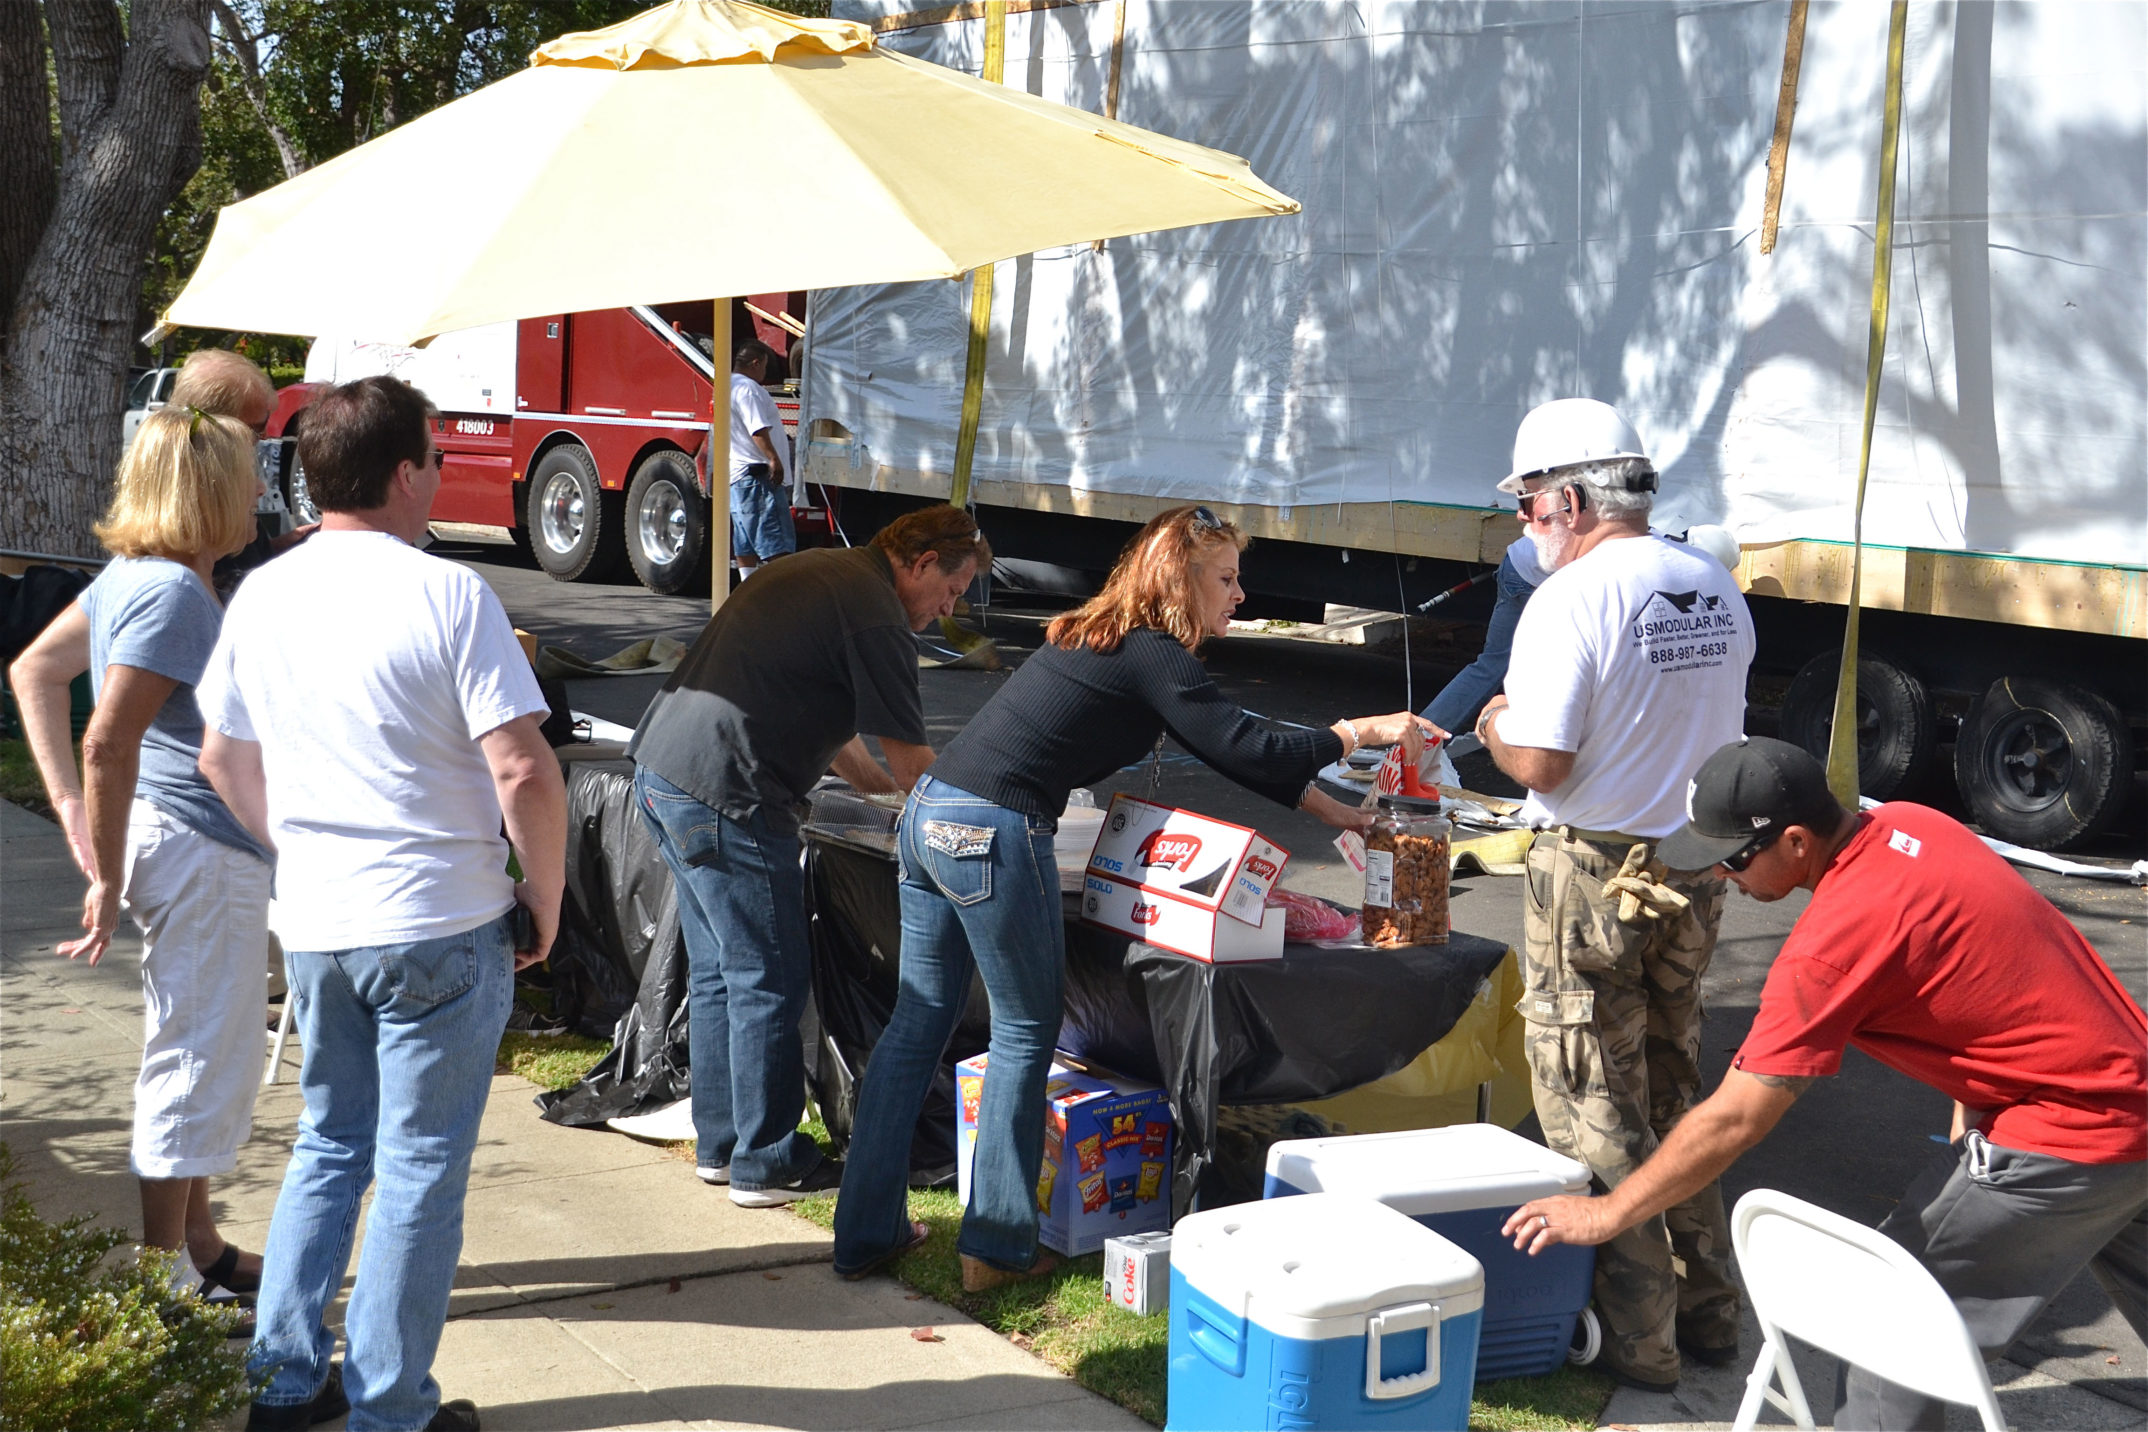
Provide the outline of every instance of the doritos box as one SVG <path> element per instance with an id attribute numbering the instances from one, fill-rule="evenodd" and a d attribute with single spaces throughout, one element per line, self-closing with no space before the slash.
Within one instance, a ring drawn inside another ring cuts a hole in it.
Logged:
<path id="1" fill-rule="evenodd" d="M 1161 1089 L 1102 1070 L 1066 1062 L 1064 1055 L 1052 1068 L 1047 1080 L 1043 1162 L 1037 1188 L 1041 1243 L 1070 1256 L 1099 1250 L 1106 1238 L 1169 1227 L 1170 1111 Z M 956 1065 L 958 1092 L 958 1195 L 966 1206 L 969 1196 L 976 1139 L 976 1118 L 988 1056 L 980 1055 Z"/>

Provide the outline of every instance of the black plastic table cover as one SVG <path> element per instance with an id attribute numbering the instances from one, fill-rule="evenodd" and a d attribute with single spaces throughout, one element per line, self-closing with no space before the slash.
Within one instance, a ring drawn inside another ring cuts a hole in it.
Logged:
<path id="1" fill-rule="evenodd" d="M 1289 944 L 1279 960 L 1213 964 L 1145 944 L 1132 945 L 1124 957 L 1125 971 L 1140 985 L 1160 1082 L 1170 1100 L 1177 1127 L 1173 1177 L 1173 1217 L 1183 1216 L 1215 1159 L 1216 1111 L 1222 1105 L 1291 1103 L 1330 1097 L 1395 1073 L 1448 1033 L 1508 951 L 1505 943 L 1456 932 L 1445 945 L 1389 949 L 1362 947 L 1341 950 Z"/>
<path id="2" fill-rule="evenodd" d="M 1286 1103 L 1330 1097 L 1398 1071 L 1450 1030 L 1505 952 L 1505 944 L 1458 933 L 1446 946 L 1389 951 L 1288 946 L 1280 960 L 1211 965 L 1081 923 L 1068 896 L 1062 1048 L 1078 1058 L 1166 1089 L 1178 1124 L 1173 1213 L 1182 1215 L 1214 1158 L 1216 1111 L 1221 1105 Z M 546 1120 L 580 1127 L 651 1110 L 688 1095 L 686 963 L 669 876 L 632 805 L 630 762 L 588 761 L 569 764 L 568 898 L 552 963 L 566 1003 L 585 1005 L 584 1025 L 623 1005 L 613 1030 L 614 1048 L 579 1085 L 539 1099 Z M 808 826 L 804 850 L 813 993 L 802 1027 L 808 1086 L 837 1147 L 847 1146 L 858 1085 L 899 992 L 900 911 L 893 856 L 871 843 Z M 951 1180 L 955 1161 L 953 1063 L 987 1048 L 990 1007 L 974 977 L 970 995 L 912 1136 L 912 1183 L 924 1186 Z"/>
<path id="3" fill-rule="evenodd" d="M 1458 933 L 1446 945 L 1394 950 L 1287 945 L 1282 959 L 1213 965 L 1082 923 L 1071 895 L 1065 900 L 1066 962 L 1061 1048 L 1081 1059 L 1166 1089 L 1179 1129 L 1174 1174 L 1174 1214 L 1183 1214 L 1215 1156 L 1216 1109 L 1222 1105 L 1290 1103 L 1331 1097 L 1396 1072 L 1449 1032 L 1508 950 L 1506 943 Z M 808 1027 L 808 1075 L 831 1134 L 847 1138 L 856 1082 L 893 1006 L 899 986 L 900 913 L 893 861 L 883 853 L 807 830 L 808 896 L 813 915 L 815 1019 Z M 955 1109 L 952 1064 L 987 1047 L 989 1006 L 976 979 L 913 1136 L 913 1179 L 953 1164 Z"/>

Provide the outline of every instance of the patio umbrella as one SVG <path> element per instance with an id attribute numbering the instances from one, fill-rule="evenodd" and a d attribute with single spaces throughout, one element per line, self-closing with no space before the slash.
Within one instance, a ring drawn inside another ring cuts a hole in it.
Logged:
<path id="1" fill-rule="evenodd" d="M 948 277 L 1022 253 L 1130 233 L 1297 212 L 1298 203 L 1257 180 L 1244 160 L 883 50 L 860 23 L 803 19 L 739 0 L 676 0 L 615 26 L 562 37 L 536 50 L 528 69 L 458 100 L 251 199 L 225 208 L 195 275 L 164 317 L 167 324 L 304 335 L 346 333 L 402 343 L 507 318 L 730 295 Z"/>

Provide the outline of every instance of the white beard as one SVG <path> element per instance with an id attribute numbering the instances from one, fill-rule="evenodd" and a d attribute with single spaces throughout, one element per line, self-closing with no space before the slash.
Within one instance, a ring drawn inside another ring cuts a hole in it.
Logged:
<path id="1" fill-rule="evenodd" d="M 1561 568 L 1572 559 L 1575 537 L 1569 520 L 1555 519 L 1534 528 L 1532 535 L 1537 547 L 1542 565 L 1547 572 Z"/>

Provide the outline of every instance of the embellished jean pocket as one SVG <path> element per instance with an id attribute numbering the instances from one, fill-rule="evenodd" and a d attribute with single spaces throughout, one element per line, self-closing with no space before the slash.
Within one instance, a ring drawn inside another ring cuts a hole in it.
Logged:
<path id="1" fill-rule="evenodd" d="M 929 818 L 918 825 L 918 837 L 933 882 L 947 899 L 958 905 L 972 905 L 990 897 L 992 856 L 996 828 Z"/>

